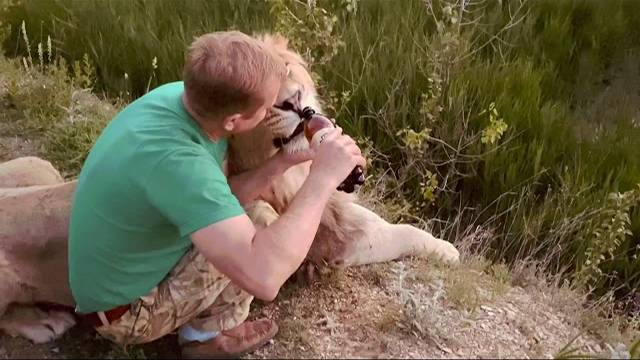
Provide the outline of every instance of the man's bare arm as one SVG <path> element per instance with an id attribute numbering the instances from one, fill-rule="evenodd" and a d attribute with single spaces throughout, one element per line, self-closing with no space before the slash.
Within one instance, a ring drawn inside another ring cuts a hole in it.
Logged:
<path id="1" fill-rule="evenodd" d="M 308 177 L 293 199 L 287 211 L 268 227 L 256 231 L 251 221 L 246 215 L 239 216 L 215 223 L 193 233 L 191 238 L 198 251 L 220 271 L 227 276 L 237 285 L 258 298 L 269 301 L 275 298 L 280 288 L 290 275 L 294 273 L 306 256 L 317 231 L 323 211 L 329 198 L 337 186 L 357 164 L 365 167 L 365 162 L 352 139 L 335 132 L 328 138 L 320 152 L 316 155 Z"/>
<path id="2" fill-rule="evenodd" d="M 280 152 L 270 158 L 260 167 L 229 177 L 228 182 L 232 192 L 238 199 L 242 206 L 258 198 L 261 194 L 265 192 L 275 179 L 286 171 L 290 167 L 301 162 L 311 160 L 314 152 L 309 150 L 290 155 Z"/>
<path id="3" fill-rule="evenodd" d="M 275 298 L 280 287 L 304 259 L 308 252 L 318 227 L 322 212 L 332 192 L 323 189 L 313 178 L 308 178 L 294 198 L 287 212 L 266 228 L 257 231 L 247 214 L 228 219 L 205 228 L 192 235 L 193 243 L 206 259 L 212 262 L 217 269 L 228 276 L 233 282 L 258 298 L 269 301 Z"/>

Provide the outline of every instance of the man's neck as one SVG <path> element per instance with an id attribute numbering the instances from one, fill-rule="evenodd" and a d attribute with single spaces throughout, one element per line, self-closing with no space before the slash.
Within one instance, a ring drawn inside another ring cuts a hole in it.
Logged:
<path id="1" fill-rule="evenodd" d="M 222 138 L 228 135 L 226 131 L 221 127 L 221 122 L 213 121 L 207 121 L 195 113 L 192 108 L 187 97 L 184 93 L 182 96 L 182 102 L 187 112 L 197 123 L 203 131 L 212 141 L 217 141 Z"/>

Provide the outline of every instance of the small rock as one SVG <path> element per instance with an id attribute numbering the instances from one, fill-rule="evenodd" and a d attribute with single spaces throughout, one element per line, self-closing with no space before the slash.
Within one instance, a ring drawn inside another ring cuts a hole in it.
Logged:
<path id="1" fill-rule="evenodd" d="M 548 338 L 546 334 L 541 330 L 537 330 L 536 334 L 539 340 L 546 340 Z"/>
<path id="2" fill-rule="evenodd" d="M 453 352 L 451 349 L 445 346 L 442 346 L 441 349 L 444 352 L 450 354 L 454 353 Z"/>
<path id="3" fill-rule="evenodd" d="M 496 311 L 492 308 L 488 306 L 482 305 L 481 304 L 480 308 L 485 311 L 489 312 L 493 312 Z"/>
<path id="4" fill-rule="evenodd" d="M 50 350 L 54 353 L 59 353 L 60 349 L 59 351 L 59 348 L 55 347 L 57 348 L 53 348 Z"/>

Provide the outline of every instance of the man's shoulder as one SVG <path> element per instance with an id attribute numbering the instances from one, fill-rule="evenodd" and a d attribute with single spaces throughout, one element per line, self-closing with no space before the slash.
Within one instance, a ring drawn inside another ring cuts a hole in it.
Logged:
<path id="1" fill-rule="evenodd" d="M 163 84 L 151 90 L 141 98 L 152 98 L 161 97 L 165 96 L 174 97 L 183 93 L 184 89 L 184 83 L 181 81 L 174 81 L 176 82 L 171 82 Z"/>
<path id="2" fill-rule="evenodd" d="M 143 147 L 147 142 L 162 141 L 167 145 L 177 142 L 186 138 L 193 138 L 199 136 L 182 104 L 183 85 L 181 81 L 164 84 L 154 89 L 129 104 L 119 112 L 103 133 L 106 142 L 110 143 L 112 149 L 113 142 L 124 142 L 128 145 L 133 145 L 137 147 Z"/>
<path id="3" fill-rule="evenodd" d="M 163 165 L 176 167 L 172 170 L 177 172 L 188 166 L 179 160 L 190 161 L 197 159 L 202 163 L 221 166 L 227 143 L 224 139 L 216 143 L 210 142 L 189 116 L 184 109 L 181 98 L 183 91 L 182 82 L 174 82 L 160 86 L 127 106 L 111 123 L 103 132 L 91 150 L 83 171 L 103 174 L 108 170 L 117 173 L 126 172 L 128 178 L 140 177 L 145 178 L 158 166 Z"/>
<path id="4" fill-rule="evenodd" d="M 182 82 L 171 82 L 159 86 L 155 88 L 131 102 L 122 109 L 115 119 L 132 116 L 138 116 L 148 114 L 161 115 L 164 113 L 180 116 L 184 115 L 181 108 L 181 99 L 184 89 Z"/>
<path id="5" fill-rule="evenodd" d="M 175 82 L 170 82 L 160 85 L 141 96 L 138 100 L 146 100 L 155 98 L 159 97 L 176 95 L 177 94 L 181 94 L 184 90 L 184 83 L 181 81 L 173 81 Z"/>

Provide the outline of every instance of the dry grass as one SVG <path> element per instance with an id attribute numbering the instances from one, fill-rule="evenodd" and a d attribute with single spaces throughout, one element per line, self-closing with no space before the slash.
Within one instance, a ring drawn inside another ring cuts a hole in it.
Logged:
<path id="1" fill-rule="evenodd" d="M 295 317 L 287 318 L 280 323 L 280 331 L 279 336 L 281 339 L 283 345 L 292 355 L 298 352 L 313 352 L 313 345 L 311 341 L 312 336 L 307 327 L 300 319 Z"/>
<path id="2" fill-rule="evenodd" d="M 379 331 L 383 334 L 389 333 L 393 331 L 403 330 L 407 329 L 401 324 L 408 323 L 407 315 L 401 305 L 396 303 L 382 304 L 383 311 L 380 317 L 376 319 L 376 325 Z"/>
<path id="3" fill-rule="evenodd" d="M 65 178 L 72 178 L 77 175 L 83 162 L 96 138 L 121 105 L 118 101 L 111 103 L 100 99 L 90 91 L 95 71 L 88 62 L 74 64 L 73 71 L 69 71 L 64 60 L 58 59 L 48 63 L 34 63 L 34 59 L 12 60 L 0 57 L 0 98 L 3 108 L 0 126 L 0 138 L 4 138 L 0 146 L 0 151 L 4 150 L 6 158 L 9 154 L 9 150 L 19 150 L 21 144 L 34 143 L 26 148 L 35 151 L 35 155 L 43 157 L 52 162 Z"/>
<path id="4" fill-rule="evenodd" d="M 481 274 L 476 272 L 469 271 L 463 270 L 465 271 L 456 271 L 446 277 L 446 283 L 448 299 L 455 304 L 458 308 L 472 313 L 476 311 L 480 306 L 486 302 L 485 292 L 478 286 L 481 281 Z"/>

